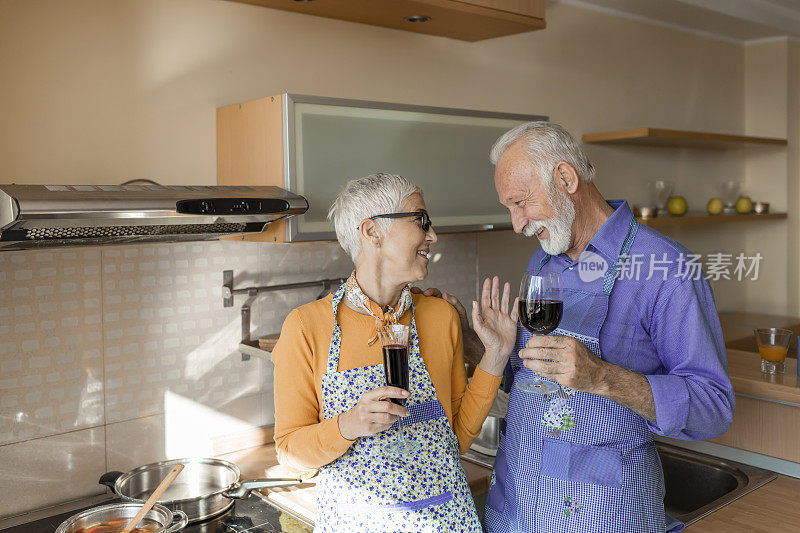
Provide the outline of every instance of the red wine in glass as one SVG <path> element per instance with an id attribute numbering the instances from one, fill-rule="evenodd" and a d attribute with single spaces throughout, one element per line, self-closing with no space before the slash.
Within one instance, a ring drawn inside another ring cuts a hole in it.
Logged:
<path id="1" fill-rule="evenodd" d="M 408 349 L 406 345 L 383 345 L 383 355 L 385 379 L 387 385 L 409 390 L 409 378 Z M 390 398 L 391 401 L 399 405 L 405 405 L 407 399 L 403 398 Z"/>
<path id="2" fill-rule="evenodd" d="M 409 326 L 398 324 L 387 324 L 376 328 L 383 350 L 384 371 L 385 381 L 387 385 L 410 391 L 409 366 L 409 352 L 408 345 L 410 330 Z M 384 453 L 388 455 L 405 455 L 412 454 L 418 451 L 421 445 L 414 440 L 405 436 L 403 424 L 399 424 L 395 437 L 382 448 Z M 402 407 L 406 402 L 406 398 L 386 398 Z"/>
<path id="3" fill-rule="evenodd" d="M 563 314 L 563 302 L 560 277 L 557 272 L 534 274 L 526 272 L 521 282 L 519 298 L 519 318 L 522 325 L 534 335 L 545 335 L 554 331 L 558 326 Z M 557 390 L 559 385 L 549 382 L 543 382 L 538 376 L 534 379 L 515 379 L 515 386 L 523 391 L 540 394 L 546 394 Z"/>
<path id="4" fill-rule="evenodd" d="M 519 317 L 523 326 L 532 333 L 543 335 L 549 334 L 557 328 L 560 322 L 563 311 L 563 301 L 547 299 L 537 299 L 533 300 L 519 300 Z"/>

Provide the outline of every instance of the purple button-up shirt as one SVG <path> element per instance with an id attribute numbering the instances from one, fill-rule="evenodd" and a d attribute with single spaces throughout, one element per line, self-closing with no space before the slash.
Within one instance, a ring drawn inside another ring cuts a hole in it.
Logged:
<path id="1" fill-rule="evenodd" d="M 648 227 L 640 225 L 629 253 L 628 267 L 619 274 L 610 297 L 608 313 L 598 336 L 603 360 L 643 374 L 649 382 L 653 394 L 657 423 L 647 423 L 654 433 L 685 440 L 702 440 L 722 435 L 732 422 L 734 395 L 728 374 L 726 353 L 720 324 L 711 289 L 704 277 L 688 275 L 686 266 L 690 252 L 678 243 Z M 609 201 L 615 211 L 593 237 L 585 250 L 600 255 L 610 266 L 617 260 L 633 214 L 625 201 Z M 580 283 L 578 263 L 584 256 L 573 262 L 565 253 L 550 259 L 542 271 L 559 271 L 566 286 Z M 537 268 L 545 254 L 541 248 L 531 256 L 529 271 Z M 637 262 L 641 265 L 638 277 L 634 266 Z"/>

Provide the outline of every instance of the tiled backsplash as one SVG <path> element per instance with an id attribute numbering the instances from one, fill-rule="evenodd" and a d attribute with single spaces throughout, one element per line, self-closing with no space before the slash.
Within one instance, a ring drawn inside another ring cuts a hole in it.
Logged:
<path id="1" fill-rule="evenodd" d="M 0 390 L 2 394 L 0 401 L 0 445 L 103 424 L 103 355 L 100 253 L 99 249 L 73 249 L 69 250 L 0 253 Z"/>
<path id="2" fill-rule="evenodd" d="M 234 307 L 222 307 L 222 270 L 234 270 L 234 287 L 287 283 L 348 275 L 353 265 L 335 242 L 272 244 L 213 242 L 148 244 L 6 252 L 0 254 L 0 518 L 105 491 L 96 481 L 101 474 L 167 458 L 212 454 L 212 439 L 274 423 L 271 363 L 258 358 L 242 361 L 238 350 L 241 328 L 239 309 L 246 297 L 237 295 Z M 475 298 L 477 283 L 477 247 L 475 234 L 442 236 L 433 250 L 429 277 L 421 286 L 438 286 L 467 302 Z M 319 288 L 262 294 L 252 306 L 252 337 L 278 332 L 289 310 L 318 296 Z"/>

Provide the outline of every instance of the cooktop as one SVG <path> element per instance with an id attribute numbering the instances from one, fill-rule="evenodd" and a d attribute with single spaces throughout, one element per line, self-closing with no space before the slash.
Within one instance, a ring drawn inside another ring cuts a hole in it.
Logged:
<path id="1" fill-rule="evenodd" d="M 234 504 L 229 510 L 222 514 L 200 522 L 190 524 L 181 531 L 185 533 L 271 533 L 275 532 L 298 533 L 311 533 L 312 528 L 267 502 L 252 492 L 247 500 L 236 500 Z M 58 515 L 5 529 L 0 530 L 3 533 L 53 533 L 64 520 L 86 509 L 79 509 Z M 120 500 L 111 500 L 105 503 L 113 503 Z"/>

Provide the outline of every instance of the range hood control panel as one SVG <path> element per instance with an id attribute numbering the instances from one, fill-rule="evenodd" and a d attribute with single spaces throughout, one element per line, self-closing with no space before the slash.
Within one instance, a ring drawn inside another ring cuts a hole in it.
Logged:
<path id="1" fill-rule="evenodd" d="M 184 200 L 176 202 L 176 209 L 179 214 L 200 215 L 244 215 L 273 214 L 288 211 L 290 206 L 286 200 L 271 198 L 206 198 L 202 199 Z"/>

